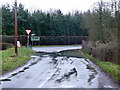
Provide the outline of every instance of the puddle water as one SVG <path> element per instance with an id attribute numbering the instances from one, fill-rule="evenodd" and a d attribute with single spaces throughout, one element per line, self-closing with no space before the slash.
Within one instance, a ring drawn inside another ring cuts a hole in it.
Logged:
<path id="1" fill-rule="evenodd" d="M 61 78 L 56 80 L 56 82 L 60 83 L 64 81 L 65 80 L 70 78 L 70 75 L 75 74 L 75 76 L 77 76 L 77 72 L 76 68 L 74 68 L 70 70 L 70 72 L 64 74 Z"/>
<path id="2" fill-rule="evenodd" d="M 95 76 L 99 73 L 95 70 L 96 69 L 92 67 L 88 64 L 86 69 L 88 69 L 92 71 L 93 73 L 90 75 L 89 76 L 88 82 L 91 82 L 93 78 L 94 80 Z"/>
<path id="3" fill-rule="evenodd" d="M 72 77 L 74 80 L 76 77 L 76 81 L 79 82 L 80 75 L 78 74 L 81 74 L 78 68 L 82 66 L 78 65 L 76 68 L 75 63 L 78 64 L 81 62 L 83 65 L 84 63 L 84 67 L 83 67 L 84 69 L 90 71 L 88 72 L 82 73 L 87 75 L 88 73 L 88 77 L 83 79 L 88 79 L 86 80 L 89 84 L 90 85 L 92 81 L 92 80 L 96 78 L 96 76 L 98 73 L 95 69 L 95 68 L 91 66 L 89 62 L 82 54 L 80 50 L 67 50 L 65 51 L 50 53 L 37 52 L 37 54 L 35 54 L 40 56 L 43 55 L 47 55 L 53 59 L 50 62 L 49 60 L 49 64 L 53 64 L 53 67 L 57 69 L 56 71 L 49 80 L 50 83 L 51 81 L 55 83 L 55 84 L 57 83 L 59 85 L 64 82 L 69 81 L 66 83 L 69 83 Z M 72 65 L 72 69 L 71 67 Z M 54 84 L 53 86 L 55 86 Z M 46 87 L 48 87 L 47 85 Z M 58 87 L 57 85 L 56 87 Z M 77 60 L 74 60 L 75 59 Z M 84 83 L 84 80 L 83 81 Z"/>
<path id="4" fill-rule="evenodd" d="M 86 87 L 89 83 L 89 86 L 92 82 L 94 78 L 95 79 L 97 74 L 98 74 L 94 67 L 92 67 L 87 59 L 85 59 L 80 50 L 65 50 L 67 51 L 53 52 L 49 53 L 41 52 L 36 52 L 35 56 L 39 57 L 38 58 L 34 57 L 32 58 L 32 62 L 29 62 L 28 66 L 26 66 L 21 70 L 20 70 L 15 73 L 11 74 L 8 78 L 11 78 L 9 79 L 4 79 L 0 81 L 12 81 L 10 80 L 21 73 L 25 73 L 25 71 L 29 70 L 28 72 L 34 75 L 32 75 L 32 76 L 36 75 L 36 74 L 30 71 L 30 67 L 32 71 L 34 67 L 36 69 L 39 71 L 37 73 L 40 75 L 39 80 L 40 81 L 46 77 L 44 76 L 48 77 L 50 75 L 47 82 L 45 83 L 46 84 L 41 86 L 44 87 L 61 87 L 65 85 L 68 85 L 69 87 L 70 83 L 74 83 L 71 85 L 75 85 L 72 87 L 80 87 L 80 85 L 84 87 Z M 54 70 L 56 71 L 51 75 L 50 73 L 53 71 Z M 28 77 L 31 77 L 29 76 L 25 76 L 27 77 L 26 79 L 28 80 Z M 41 76 L 41 80 L 40 78 Z M 38 69 L 39 68 L 41 69 Z"/>

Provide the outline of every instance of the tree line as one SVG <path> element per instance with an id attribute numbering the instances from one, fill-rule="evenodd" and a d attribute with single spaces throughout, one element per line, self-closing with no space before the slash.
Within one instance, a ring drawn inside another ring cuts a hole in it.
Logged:
<path id="1" fill-rule="evenodd" d="M 18 34 L 21 35 L 26 35 L 25 29 L 31 29 L 32 31 L 35 35 L 44 36 L 86 36 L 88 35 L 87 31 L 88 30 L 83 27 L 84 25 L 83 17 L 82 13 L 77 11 L 73 14 L 69 13 L 64 15 L 61 11 L 62 10 L 54 10 L 51 12 L 43 12 L 42 10 L 38 10 L 31 13 L 26 9 L 23 8 L 25 7 L 21 4 L 19 4 L 19 8 L 18 6 L 17 11 L 18 18 L 17 16 L 18 22 Z M 13 5 L 12 10 L 9 5 L 9 4 L 2 6 L 2 34 L 5 35 L 14 35 L 14 11 L 15 7 Z"/>
<path id="2" fill-rule="evenodd" d="M 118 39 L 118 28 L 120 25 L 119 21 L 120 19 L 119 20 L 120 14 L 120 1 L 118 0 L 112 0 L 108 2 L 103 2 L 105 1 L 101 0 L 98 2 L 94 3 L 92 10 L 84 13 L 83 18 L 84 16 L 85 25 L 88 30 L 89 35 L 89 39 L 92 41 L 99 41 L 105 43 L 112 41 L 114 41 Z"/>
<path id="3" fill-rule="evenodd" d="M 17 16 L 18 22 L 18 34 L 21 35 L 26 35 L 25 29 L 31 29 L 34 34 L 41 36 L 89 36 L 89 39 L 93 41 L 99 41 L 106 42 L 117 39 L 118 33 L 118 28 L 119 24 L 118 23 L 119 21 L 118 16 L 120 15 L 119 10 L 120 4 L 117 0 L 113 0 L 110 2 L 105 2 L 102 0 L 99 1 L 101 2 L 97 2 L 93 4 L 93 8 L 92 9 L 85 12 L 77 11 L 76 11 L 73 13 L 64 14 L 60 11 L 62 10 L 53 10 L 46 12 L 41 11 L 43 10 L 37 10 L 31 13 L 26 9 L 25 10 L 24 5 L 20 4 L 19 5 L 17 8 L 17 12 L 18 18 Z M 2 6 L 2 35 L 14 35 L 14 20 L 14 13 L 15 9 L 14 4 L 11 9 L 9 4 Z"/>

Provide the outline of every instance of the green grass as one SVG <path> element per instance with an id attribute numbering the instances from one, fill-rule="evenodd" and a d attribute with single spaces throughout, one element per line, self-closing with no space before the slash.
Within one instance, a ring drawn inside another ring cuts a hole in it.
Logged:
<path id="1" fill-rule="evenodd" d="M 47 45 L 35 46 L 31 46 L 34 47 L 56 47 L 69 46 L 82 46 L 80 44 L 78 45 Z"/>
<path id="2" fill-rule="evenodd" d="M 120 70 L 119 72 L 120 68 L 120 65 L 115 64 L 111 62 L 103 61 L 100 60 L 96 58 L 94 58 L 90 55 L 84 52 L 83 53 L 84 55 L 91 60 L 92 60 L 101 68 L 105 71 L 112 75 L 115 79 L 119 81 L 120 79 Z"/>
<path id="3" fill-rule="evenodd" d="M 2 73 L 3 73 L 16 69 L 16 68 L 21 66 L 27 62 L 29 60 L 30 60 L 31 57 L 29 56 L 35 52 L 33 50 L 29 50 L 24 48 L 18 48 L 18 56 L 15 56 L 14 49 L 15 48 L 10 48 L 8 49 L 1 52 L 0 51 L 0 56 L 2 53 Z"/>

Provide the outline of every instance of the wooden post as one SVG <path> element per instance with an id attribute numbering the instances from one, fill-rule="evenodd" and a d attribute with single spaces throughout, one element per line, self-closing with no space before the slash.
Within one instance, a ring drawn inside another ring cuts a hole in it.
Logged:
<path id="1" fill-rule="evenodd" d="M 17 0 L 15 0 L 15 54 L 18 55 L 17 46 Z"/>

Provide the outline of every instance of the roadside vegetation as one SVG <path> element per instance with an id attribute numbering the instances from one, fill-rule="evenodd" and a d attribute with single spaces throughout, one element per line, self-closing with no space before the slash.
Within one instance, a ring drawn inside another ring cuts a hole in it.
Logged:
<path id="1" fill-rule="evenodd" d="M 114 63 L 107 61 L 102 61 L 96 58 L 95 58 L 88 54 L 84 52 L 82 53 L 88 58 L 93 61 L 101 68 L 105 71 L 110 74 L 118 81 L 120 81 L 120 73 L 119 68 L 120 70 L 120 65 L 118 65 Z"/>
<path id="2" fill-rule="evenodd" d="M 120 65 L 119 62 L 120 62 L 118 58 L 118 42 L 114 41 L 113 41 L 106 43 L 100 43 L 99 41 L 95 42 L 91 41 L 85 42 L 83 40 L 82 46 L 82 50 L 88 54 L 93 56 L 94 57 L 99 59 L 103 61 L 106 61 L 115 63 Z"/>
<path id="3" fill-rule="evenodd" d="M 3 74 L 7 72 L 15 69 L 21 66 L 26 63 L 27 63 L 28 59 L 29 61 L 31 57 L 29 56 L 35 52 L 33 50 L 29 50 L 24 48 L 18 48 L 18 56 L 15 56 L 14 49 L 15 48 L 10 48 L 5 50 L 4 50 L 0 52 L 1 55 L 2 53 L 2 72 Z"/>
<path id="4" fill-rule="evenodd" d="M 116 0 L 112 0 L 111 2 L 106 2 L 102 0 L 100 0 L 100 2 L 95 3 L 93 6 L 93 10 L 85 13 L 84 14 L 85 27 L 88 29 L 89 41 L 83 41 L 82 44 L 82 50 L 87 57 L 92 60 L 96 62 L 96 64 L 102 68 L 104 70 L 112 75 L 115 79 L 119 81 L 119 85 L 120 83 L 120 67 L 119 50 L 119 46 L 118 42 L 119 42 L 118 38 L 120 35 L 119 36 L 120 24 L 120 6 L 120 2 Z"/>

